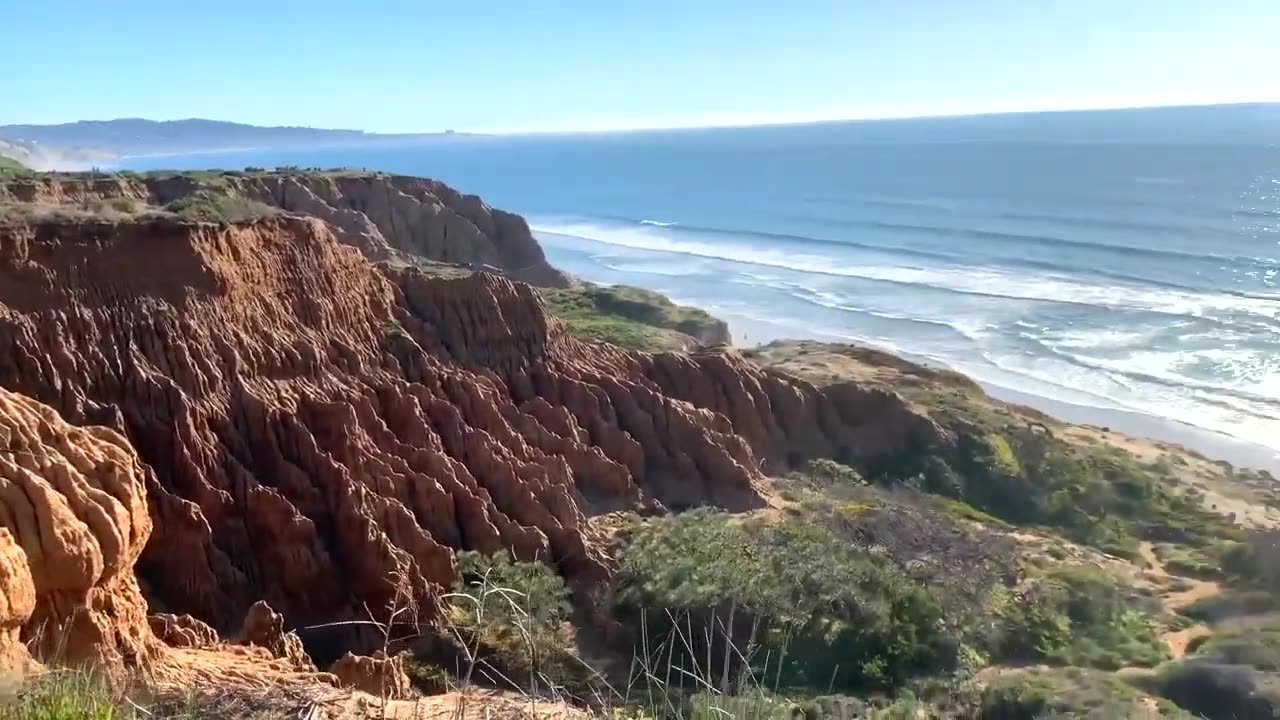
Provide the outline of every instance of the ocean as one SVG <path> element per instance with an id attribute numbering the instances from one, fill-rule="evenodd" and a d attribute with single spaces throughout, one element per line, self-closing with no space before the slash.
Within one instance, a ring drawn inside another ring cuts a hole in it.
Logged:
<path id="1" fill-rule="evenodd" d="M 1280 464 L 1280 106 L 1261 106 L 1046 114 L 604 134 L 447 137 L 400 147 L 263 150 L 126 160 L 131 169 L 262 166 L 359 167 L 433 177 L 527 217 L 553 264 L 586 280 L 648 287 L 726 318 L 739 344 L 752 345 L 785 336 L 866 343 L 962 371 L 996 391 L 1050 409 L 1102 410 L 1195 428 L 1251 445 Z"/>

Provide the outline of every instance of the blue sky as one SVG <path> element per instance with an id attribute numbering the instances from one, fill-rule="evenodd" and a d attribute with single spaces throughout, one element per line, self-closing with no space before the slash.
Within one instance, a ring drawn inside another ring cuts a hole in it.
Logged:
<path id="1" fill-rule="evenodd" d="M 217 2 L 42 0 L 6 3 L 3 59 L 0 63 L 0 124 L 136 117 L 159 119 L 202 117 L 256 123 L 358 128 L 377 131 L 480 130 L 584 130 L 1094 107 L 1280 100 L 1280 0 L 610 0 L 471 0 L 434 1 L 222 0 Z"/>

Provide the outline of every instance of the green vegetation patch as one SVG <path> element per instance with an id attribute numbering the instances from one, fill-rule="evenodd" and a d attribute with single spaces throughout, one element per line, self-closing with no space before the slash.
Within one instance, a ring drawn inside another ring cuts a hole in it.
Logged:
<path id="1" fill-rule="evenodd" d="M 975 509 L 1014 525 L 1051 527 L 1070 539 L 1134 561 L 1138 558 L 1139 539 L 1164 540 L 1169 555 L 1175 545 L 1208 549 L 1225 539 L 1236 538 L 1241 532 L 1225 519 L 1204 509 L 1201 503 L 1128 454 L 1102 446 L 1081 446 L 1065 441 L 1043 425 L 993 416 L 985 407 L 963 415 L 954 407 L 944 404 L 933 415 L 954 433 L 957 441 L 950 447 L 912 449 L 898 458 L 864 469 L 868 476 L 882 483 L 905 483 L 964 502 Z M 1183 553 L 1184 569 L 1209 574 L 1208 559 L 1203 554 Z"/>
<path id="2" fill-rule="evenodd" d="M 188 221 L 199 222 L 233 223 L 251 220 L 278 214 L 278 210 L 260 202 L 237 197 L 231 197 L 209 190 L 199 190 L 168 204 L 165 209 Z"/>
<path id="3" fill-rule="evenodd" d="M 1271 613 L 1280 613 L 1280 594 L 1265 590 L 1248 590 L 1242 591 L 1226 588 L 1223 592 L 1197 600 L 1178 611 L 1185 617 L 1204 622 L 1218 622 L 1238 617 Z"/>
<path id="4" fill-rule="evenodd" d="M 4 182 L 18 180 L 30 180 L 36 176 L 36 171 L 30 170 L 21 162 L 8 156 L 0 155 L 0 182 Z"/>
<path id="5" fill-rule="evenodd" d="M 856 548 L 828 528 L 798 520 L 757 526 L 716 511 L 698 510 L 638 525 L 621 554 L 614 606 L 644 657 L 666 657 L 664 661 L 722 691 L 743 682 L 793 688 L 833 688 L 839 691 L 893 687 L 913 677 L 953 671 L 964 659 L 957 632 L 950 626 L 940 601 L 887 557 Z"/>
<path id="6" fill-rule="evenodd" d="M 1223 579 L 1220 554 L 1235 543 L 1221 543 L 1208 547 L 1195 547 L 1166 543 L 1157 543 L 1153 548 L 1156 555 L 1169 572 L 1176 575 L 1214 581 Z"/>
<path id="7" fill-rule="evenodd" d="M 534 692 L 554 689 L 586 692 L 594 673 L 577 658 L 566 624 L 570 612 L 569 593 L 562 578 L 549 566 L 541 563 L 516 562 L 501 554 L 490 556 L 470 551 L 457 553 L 457 588 L 448 597 L 447 621 L 454 639 L 459 643 L 460 656 L 456 672 L 463 685 L 479 681 L 506 685 L 515 690 Z"/>
<path id="8" fill-rule="evenodd" d="M 1208 576 L 1214 548 L 1224 541 L 1242 541 L 1243 531 L 1228 518 L 1205 509 L 1203 496 L 1183 487 L 1172 475 L 1180 471 L 1170 462 L 1142 462 L 1130 452 L 1107 443 L 1085 443 L 1047 415 L 991 399 L 973 381 L 864 348 L 806 343 L 777 343 L 746 354 L 768 367 L 791 372 L 823 385 L 855 380 L 894 391 L 946 431 L 938 438 L 925 437 L 896 455 L 865 462 L 853 453 L 837 458 L 852 463 L 866 479 L 884 486 L 904 485 L 955 500 L 1010 525 L 1050 528 L 1066 538 L 1130 560 L 1140 560 L 1138 549 L 1142 540 L 1200 551 L 1182 553 L 1180 569 Z"/>
<path id="9" fill-rule="evenodd" d="M 1280 676 L 1273 672 L 1261 671 L 1247 664 L 1233 664 L 1216 661 L 1210 658 L 1194 657 L 1165 665 L 1147 682 L 1153 692 L 1175 702 L 1196 717 L 1211 720 L 1242 720 L 1280 717 Z"/>
<path id="10" fill-rule="evenodd" d="M 1009 600 L 1001 611 L 1001 628 L 996 656 L 1005 660 L 1042 662 L 1114 670 L 1127 666 L 1153 667 L 1169 658 L 1167 649 L 1157 636 L 1151 614 L 1139 599 L 1128 594 L 1108 575 L 1092 567 L 1063 565 L 1052 567 L 1045 575 L 1030 582 L 1025 589 Z"/>
<path id="11" fill-rule="evenodd" d="M 1171 718 L 1190 720 L 1193 716 L 1166 700 L 1158 701 L 1154 707 L 1144 701 L 1144 694 L 1136 688 L 1125 683 L 1108 673 L 1073 668 L 1018 671 L 1007 673 L 990 684 L 983 693 L 979 709 L 973 716 L 988 720 L 1038 720 L 1042 718 L 1076 718 L 1092 720 L 1112 720 L 1129 717 L 1156 720 Z"/>
<path id="12" fill-rule="evenodd" d="M 1269 622 L 1258 625 L 1246 625 L 1217 631 L 1194 650 L 1194 656 L 1211 659 L 1216 662 L 1234 665 L 1246 665 L 1265 672 L 1280 673 L 1280 618 L 1275 618 Z"/>
<path id="13" fill-rule="evenodd" d="M 585 284 L 569 288 L 550 288 L 540 290 L 549 311 L 564 322 L 573 334 L 584 339 L 610 343 L 630 349 L 651 351 L 688 349 L 692 345 L 727 341 L 728 334 L 724 324 L 701 309 L 677 305 L 659 293 L 627 286 L 599 286 Z"/>
<path id="14" fill-rule="evenodd" d="M 7 687 L 0 678 L 0 720 L 149 720 L 154 717 L 175 720 L 209 720 L 215 718 L 270 718 L 297 717 L 309 706 L 309 698 L 297 696 L 295 689 L 266 689 L 250 684 L 239 685 L 230 683 L 214 688 L 203 688 L 157 694 L 153 690 L 113 687 L 102 677 L 86 669 L 51 669 L 24 679 L 21 685 Z"/>
<path id="15" fill-rule="evenodd" d="M 30 680 L 7 698 L 0 691 L 0 720 L 121 720 L 135 717 L 135 713 L 125 709 L 127 705 L 123 699 L 112 695 L 103 679 L 88 673 L 68 670 L 49 672 Z"/>

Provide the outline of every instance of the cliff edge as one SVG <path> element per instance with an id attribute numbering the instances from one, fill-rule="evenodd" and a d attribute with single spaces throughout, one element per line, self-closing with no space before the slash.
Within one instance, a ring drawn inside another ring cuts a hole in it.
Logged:
<path id="1" fill-rule="evenodd" d="M 545 287 L 566 287 L 570 279 L 549 264 L 523 217 L 490 207 L 476 196 L 463 194 L 440 182 L 422 178 L 353 171 L 312 172 L 259 170 L 255 171 L 126 174 L 57 173 L 20 175 L 0 182 L 0 203 L 17 203 L 100 216 L 131 216 L 151 207 L 181 209 L 204 205 L 231 209 L 238 220 L 270 210 L 311 217 L 326 223 L 340 241 L 356 247 L 374 261 L 390 260 L 408 264 L 423 260 L 501 272 L 518 280 Z"/>
<path id="2" fill-rule="evenodd" d="M 195 223 L 169 217 L 93 222 L 54 220 L 0 225 L 0 385 L 52 406 L 73 425 L 102 425 L 128 438 L 155 475 L 150 485 L 152 536 L 137 565 L 154 609 L 193 615 L 229 636 L 253 603 L 264 599 L 295 627 L 360 617 L 366 608 L 386 608 L 397 588 L 388 578 L 408 578 L 428 618 L 441 591 L 454 581 L 454 550 L 510 551 L 519 559 L 549 562 L 574 583 L 592 584 L 610 573 L 605 551 L 586 518 L 614 510 L 656 511 L 711 504 L 738 511 L 763 506 L 763 474 L 820 455 L 872 461 L 940 440 L 936 427 L 887 391 L 844 388 L 836 394 L 754 365 L 730 350 L 654 355 L 581 342 L 547 314 L 535 289 L 484 272 L 450 280 L 409 267 L 376 266 L 321 221 L 289 214 L 236 223 Z M 353 632 L 305 637 L 314 655 L 328 660 L 349 649 L 366 650 Z"/>

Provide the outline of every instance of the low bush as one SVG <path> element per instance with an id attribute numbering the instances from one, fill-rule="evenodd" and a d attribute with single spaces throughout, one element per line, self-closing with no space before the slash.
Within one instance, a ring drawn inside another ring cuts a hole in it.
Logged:
<path id="1" fill-rule="evenodd" d="M 1119 718 L 1167 719 L 1191 720 L 1191 716 L 1169 701 L 1158 702 L 1154 707 L 1144 701 L 1142 692 L 1106 673 L 1075 668 L 1010 672 L 990 683 L 983 693 L 978 711 L 972 716 L 987 720 L 1040 720 L 1044 718 L 1077 718 L 1083 720 L 1115 720 Z"/>
<path id="2" fill-rule="evenodd" d="M 149 720 L 154 717 L 172 720 L 211 720 L 215 718 L 261 718 L 296 717 L 310 705 L 308 699 L 279 688 L 264 689 L 260 686 L 231 684 L 217 689 L 189 690 L 157 694 L 148 690 L 133 691 L 113 688 L 101 677 L 86 670 L 65 668 L 45 671 L 14 687 L 6 687 L 0 682 L 0 720 Z"/>
<path id="3" fill-rule="evenodd" d="M 1095 569 L 1077 566 L 1054 567 L 1007 604 L 1001 613 L 1001 625 L 994 653 L 1003 659 L 1048 662 L 1112 670 L 1125 666 L 1153 667 L 1168 658 L 1167 649 L 1157 636 L 1150 616 L 1137 600 L 1126 595 L 1109 576 Z"/>
<path id="4" fill-rule="evenodd" d="M 1256 532 L 1238 542 L 1230 543 L 1221 548 L 1220 555 L 1221 568 L 1228 580 L 1237 585 L 1273 592 L 1280 593 L 1280 531 L 1273 530 Z"/>
<path id="5" fill-rule="evenodd" d="M 816 459 L 808 462 L 804 470 L 803 474 L 815 484 L 825 489 L 846 489 L 864 486 L 867 484 L 865 480 L 856 469 L 829 459 Z"/>
<path id="6" fill-rule="evenodd" d="M 1227 589 L 1218 594 L 1196 600 L 1180 609 L 1180 614 L 1198 621 L 1214 623 L 1238 617 L 1276 612 L 1280 612 L 1280 594 L 1265 590 L 1245 591 Z"/>
<path id="7" fill-rule="evenodd" d="M 1265 672 L 1280 672 L 1280 620 L 1275 620 L 1267 624 L 1246 626 L 1220 630 L 1194 649 L 1194 656 L 1222 664 L 1246 665 Z"/>
<path id="8" fill-rule="evenodd" d="M 1203 658 L 1192 658 L 1164 666 L 1151 682 L 1152 690 L 1198 717 L 1214 720 L 1273 720 L 1280 715 L 1280 689 L 1272 676 L 1245 665 L 1222 664 Z"/>
<path id="9" fill-rule="evenodd" d="M 457 669 L 463 686 L 481 678 L 496 685 L 532 692 L 568 686 L 571 692 L 583 690 L 593 674 L 577 658 L 565 624 L 570 610 L 568 589 L 553 569 L 542 563 L 515 562 L 502 555 L 488 556 L 473 552 L 459 552 L 456 557 L 458 572 L 457 591 L 450 594 L 447 621 L 463 655 L 463 665 Z"/>
<path id="10" fill-rule="evenodd" d="M 1167 543 L 1154 545 L 1154 551 L 1169 572 L 1179 575 L 1207 580 L 1218 580 L 1223 577 L 1218 558 L 1213 557 L 1213 549 L 1208 550 Z"/>

